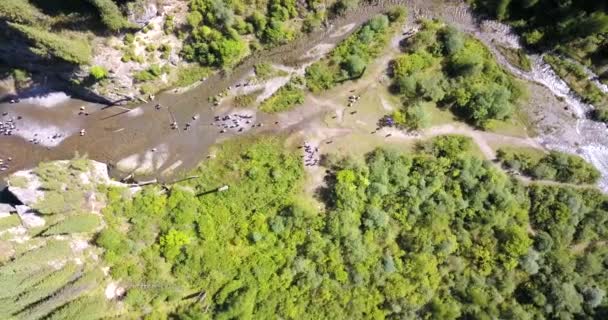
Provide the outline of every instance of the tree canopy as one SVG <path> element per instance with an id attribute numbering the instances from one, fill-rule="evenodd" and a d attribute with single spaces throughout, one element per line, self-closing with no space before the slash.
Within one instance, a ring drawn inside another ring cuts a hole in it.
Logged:
<path id="1" fill-rule="evenodd" d="M 606 266 L 601 263 L 608 253 L 600 243 L 606 239 L 606 198 L 597 191 L 535 185 L 527 188 L 486 162 L 470 155 L 471 140 L 457 136 L 446 136 L 424 143 L 416 153 L 409 154 L 379 149 L 368 154 L 363 161 L 338 161 L 332 165 L 324 195 L 326 208 L 322 212 L 299 194 L 304 172 L 298 156 L 281 148 L 281 140 L 274 138 L 229 142 L 221 147 L 216 157 L 197 170 L 199 178 L 173 186 L 168 194 L 159 193 L 155 188 L 146 188 L 132 199 L 116 189 L 108 189 L 110 205 L 104 212 L 108 225 L 96 242 L 105 249 L 104 258 L 113 277 L 131 282 L 164 284 L 153 290 L 130 286 L 125 300 L 133 315 L 155 318 L 169 314 L 178 319 L 238 318 L 428 318 L 432 319 L 493 318 L 510 319 L 602 317 L 606 312 Z M 230 184 L 228 192 L 207 193 L 222 184 Z"/>

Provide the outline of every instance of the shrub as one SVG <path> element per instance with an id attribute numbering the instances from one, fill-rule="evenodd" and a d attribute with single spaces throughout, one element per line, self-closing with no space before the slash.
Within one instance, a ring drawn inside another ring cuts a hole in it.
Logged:
<path id="1" fill-rule="evenodd" d="M 288 110 L 295 106 L 304 102 L 304 90 L 297 84 L 297 80 L 292 79 L 285 85 L 279 89 L 269 98 L 263 102 L 260 106 L 260 110 L 267 112 L 279 112 Z"/>
<path id="2" fill-rule="evenodd" d="M 196 82 L 201 80 L 209 75 L 211 71 L 208 67 L 204 67 L 197 65 L 193 65 L 189 66 L 178 68 L 177 75 L 178 79 L 175 85 L 179 87 L 182 87 L 190 85 Z"/>
<path id="3" fill-rule="evenodd" d="M 148 69 L 137 72 L 134 76 L 135 80 L 139 82 L 151 81 L 156 79 L 161 75 L 163 74 L 163 71 L 159 65 L 153 65 L 148 68 Z"/>
<path id="4" fill-rule="evenodd" d="M 255 64 L 254 69 L 255 73 L 258 78 L 263 80 L 266 79 L 270 78 L 274 72 L 274 69 L 270 63 L 265 62 L 262 62 Z"/>
<path id="5" fill-rule="evenodd" d="M 90 70 L 90 76 L 97 81 L 104 79 L 108 76 L 108 71 L 102 66 L 92 66 Z"/>

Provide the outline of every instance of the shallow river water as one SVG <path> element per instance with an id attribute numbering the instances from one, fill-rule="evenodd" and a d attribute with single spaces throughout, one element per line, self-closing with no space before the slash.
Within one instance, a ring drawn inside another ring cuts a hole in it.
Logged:
<path id="1" fill-rule="evenodd" d="M 194 88 L 181 93 L 170 91 L 157 95 L 154 101 L 130 107 L 107 107 L 67 97 L 64 93 L 52 93 L 43 97 L 26 99 L 14 104 L 0 104 L 1 121 L 12 120 L 16 127 L 12 136 L 0 136 L 0 159 L 12 158 L 7 171 L 0 172 L 0 176 L 35 165 L 41 161 L 71 158 L 75 153 L 86 154 L 92 159 L 108 163 L 113 167 L 120 166 L 123 170 L 113 172 L 117 178 L 129 173 L 129 163 L 148 163 L 152 170 L 151 176 L 161 179 L 169 177 L 175 172 L 191 168 L 207 156 L 209 147 L 220 140 L 234 136 L 234 132 L 221 133 L 212 123 L 215 116 L 233 112 L 232 107 L 227 105 L 213 106 L 208 99 L 238 83 L 243 83 L 250 74 L 255 63 L 265 61 L 284 66 L 298 67 L 314 59 L 314 49 L 333 46 L 374 15 L 395 4 L 406 4 L 410 13 L 410 19 L 421 17 L 439 18 L 480 39 L 492 50 L 500 64 L 522 79 L 540 84 L 538 96 L 531 99 L 545 115 L 539 115 L 536 124 L 542 127 L 551 127 L 551 130 L 541 131 L 537 139 L 548 148 L 580 154 L 599 168 L 604 176 L 600 185 L 604 189 L 608 188 L 608 139 L 605 125 L 586 119 L 585 113 L 593 107 L 581 102 L 539 56 L 532 56 L 533 71 L 525 72 L 509 64 L 493 45 L 495 41 L 507 46 L 519 47 L 519 38 L 506 26 L 493 21 L 478 21 L 464 3 L 454 2 L 444 5 L 431 1 L 388 0 L 376 2 L 370 6 L 359 8 L 332 22 L 328 29 L 300 38 L 293 43 L 251 56 L 229 74 L 215 74 Z M 247 132 L 278 131 L 278 127 L 270 125 L 277 119 L 273 116 L 250 110 L 256 123 L 265 123 L 264 127 L 253 128 Z M 173 130 L 170 125 L 174 121 L 179 124 L 180 130 Z M 189 130 L 183 130 L 185 123 L 191 123 Z M 87 132 L 84 136 L 79 135 L 82 128 Z M 163 106 L 160 110 L 155 109 L 156 104 Z M 197 121 L 191 118 L 198 114 Z"/>

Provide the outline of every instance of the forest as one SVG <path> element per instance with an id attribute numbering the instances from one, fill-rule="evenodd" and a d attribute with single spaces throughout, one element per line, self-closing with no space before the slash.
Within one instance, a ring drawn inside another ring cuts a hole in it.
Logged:
<path id="1" fill-rule="evenodd" d="M 403 54 L 397 57 L 391 64 L 391 71 L 393 79 L 392 91 L 401 97 L 403 107 L 392 115 L 397 125 L 412 129 L 417 129 L 427 126 L 430 120 L 428 113 L 429 105 L 450 109 L 458 116 L 478 127 L 485 127 L 490 119 L 503 120 L 509 117 L 514 111 L 519 99 L 524 95 L 524 89 L 511 74 L 506 72 L 497 64 L 489 50 L 479 41 L 437 21 L 427 20 L 422 22 L 421 30 L 406 41 Z"/>
<path id="2" fill-rule="evenodd" d="M 155 187 L 146 188 L 132 198 L 114 187 L 106 190 L 110 205 L 103 211 L 108 227 L 99 234 L 95 242 L 105 249 L 104 261 L 111 266 L 111 276 L 131 284 L 124 299 L 132 316 L 161 320 L 168 315 L 177 319 L 278 318 L 343 319 L 380 318 L 473 319 L 604 319 L 608 314 L 608 305 L 604 300 L 606 283 L 606 197 L 596 190 L 534 184 L 527 187 L 469 152 L 473 142 L 462 136 L 443 136 L 419 144 L 416 154 L 380 149 L 367 154 L 364 159 L 332 160 L 325 190 L 319 190 L 324 209 L 301 195 L 304 172 L 298 155 L 283 148 L 281 138 L 261 137 L 228 142 L 220 146 L 216 157 L 195 170 L 198 178 L 172 186 L 167 194 Z M 212 192 L 224 184 L 231 186 L 227 192 Z"/>
<path id="3" fill-rule="evenodd" d="M 467 0 L 477 9 L 511 25 L 522 35 L 522 39 L 529 47 L 537 50 L 542 49 L 554 50 L 590 66 L 605 80 L 608 76 L 605 70 L 608 63 L 608 42 L 606 36 L 608 32 L 608 4 L 604 1 L 585 0 L 579 1 L 529 0 Z"/>

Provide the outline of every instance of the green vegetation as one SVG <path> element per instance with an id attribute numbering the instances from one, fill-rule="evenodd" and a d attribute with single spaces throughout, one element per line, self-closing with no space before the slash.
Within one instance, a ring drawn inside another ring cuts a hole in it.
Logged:
<path id="1" fill-rule="evenodd" d="M 259 62 L 261 63 L 257 63 L 254 67 L 254 70 L 257 78 L 261 80 L 265 80 L 271 78 L 275 72 L 274 68 L 273 67 L 270 63 L 264 62 Z"/>
<path id="2" fill-rule="evenodd" d="M 504 120 L 513 114 L 517 101 L 522 95 L 522 90 L 512 75 L 505 72 L 494 60 L 488 49 L 480 42 L 436 21 L 422 21 L 422 29 L 413 37 L 409 39 L 405 49 L 406 53 L 396 58 L 392 65 L 393 83 L 391 89 L 402 97 L 403 109 L 396 115 L 398 124 L 414 129 L 423 126 L 424 112 L 421 103 L 432 103 L 442 107 L 448 107 L 457 115 L 477 126 L 485 127 L 491 119 Z"/>
<path id="3" fill-rule="evenodd" d="M 504 0 L 469 0 L 476 8 L 512 25 L 521 34 L 524 41 L 529 47 L 536 49 L 555 49 L 601 72 L 600 76 L 607 78 L 606 67 L 608 61 L 605 57 L 608 46 L 608 7 L 601 1 L 562 1 L 556 2 L 552 0 L 526 0 L 522 1 Z"/>
<path id="4" fill-rule="evenodd" d="M 91 46 L 86 34 L 89 30 L 93 32 L 116 31 L 133 27 L 126 19 L 117 5 L 118 1 L 106 0 L 68 1 L 59 2 L 16 0 L 3 0 L 0 4 L 0 20 L 10 30 L 3 35 L 19 44 L 30 47 L 31 51 L 42 58 L 55 58 L 74 64 L 87 64 L 91 56 Z M 123 4 L 129 1 L 119 1 Z"/>
<path id="5" fill-rule="evenodd" d="M 240 95 L 235 97 L 234 101 L 234 105 L 237 107 L 242 108 L 250 107 L 255 104 L 258 96 L 264 91 L 263 89 L 259 89 L 247 94 Z"/>
<path id="6" fill-rule="evenodd" d="M 286 84 L 280 88 L 270 97 L 262 102 L 259 109 L 265 112 L 279 112 L 288 110 L 304 102 L 304 88 L 303 79 L 296 77 L 294 77 Z"/>
<path id="7" fill-rule="evenodd" d="M 11 186 L 19 188 L 25 188 L 27 187 L 29 182 L 27 177 L 23 176 L 18 176 L 14 175 L 16 176 L 11 176 L 9 180 L 7 181 L 9 182 Z"/>
<path id="8" fill-rule="evenodd" d="M 86 213 L 85 201 L 104 201 L 103 195 L 97 192 L 97 182 L 90 176 L 87 180 L 82 178 L 92 167 L 90 161 L 85 158 L 78 157 L 70 161 L 49 163 L 44 163 L 32 171 L 41 184 L 40 190 L 45 192 L 44 198 L 33 208 L 40 208 L 45 212 L 40 216 L 46 221 L 46 226 L 31 228 L 26 224 L 22 224 L 17 214 L 0 220 L 0 228 L 18 226 L 26 230 L 25 234 L 15 234 L 5 233 L 0 245 L 8 259 L 0 260 L 0 314 L 7 319 L 45 319 L 50 316 L 54 319 L 98 319 L 122 312 L 120 308 L 99 294 L 106 286 L 97 255 L 101 253 L 98 248 L 86 245 L 92 241 L 96 230 L 103 226 L 100 215 Z M 93 297 L 97 299 L 96 306 L 90 305 Z M 85 312 L 75 317 L 74 312 Z M 58 211 L 51 211 L 54 207 Z"/>
<path id="9" fill-rule="evenodd" d="M 52 313 L 49 319 L 54 320 L 76 319 L 83 320 L 94 320 L 106 318 L 108 314 L 108 308 L 110 307 L 105 296 L 99 295 L 93 295 L 89 296 L 86 296 L 70 302 L 56 311 Z"/>
<path id="10" fill-rule="evenodd" d="M 41 189 L 45 192 L 44 198 L 37 202 L 33 207 L 37 212 L 44 215 L 65 214 L 79 213 L 83 211 L 85 206 L 86 193 L 94 190 L 94 185 L 85 183 L 79 176 L 80 173 L 88 169 L 88 160 L 81 158 L 74 159 L 66 166 L 56 163 L 41 163 L 34 171 L 42 183 Z"/>
<path id="11" fill-rule="evenodd" d="M 42 13 L 27 0 L 5 0 L 0 2 L 0 17 L 1 17 L 9 21 L 20 23 L 33 23 L 40 20 L 46 18 Z"/>
<path id="12" fill-rule="evenodd" d="M 79 276 L 78 271 L 78 267 L 74 264 L 68 264 L 68 265 L 52 273 L 17 296 L 13 297 L 10 306 L 15 309 L 2 313 L 6 315 L 13 315 L 24 309 L 28 306 L 40 301 L 56 292 L 64 286 Z"/>
<path id="13" fill-rule="evenodd" d="M 92 66 L 90 70 L 90 76 L 97 81 L 103 80 L 104 79 L 108 76 L 108 72 L 107 69 L 101 66 Z"/>
<path id="14" fill-rule="evenodd" d="M 167 73 L 167 69 L 166 67 L 162 67 L 156 64 L 154 64 L 145 70 L 143 70 L 138 72 L 134 75 L 134 79 L 139 82 L 143 82 L 150 81 L 154 80 L 160 77 L 163 73 Z"/>
<path id="15" fill-rule="evenodd" d="M 177 72 L 177 80 L 175 84 L 176 87 L 185 87 L 195 83 L 201 80 L 209 75 L 211 71 L 208 67 L 204 67 L 196 65 L 192 65 L 180 68 Z"/>
<path id="16" fill-rule="evenodd" d="M 106 27 L 112 31 L 117 31 L 123 29 L 129 28 L 133 28 L 134 26 L 128 22 L 116 4 L 111 0 L 86 0 L 90 3 L 96 7 L 99 13 L 101 20 Z"/>
<path id="17" fill-rule="evenodd" d="M 190 29 L 187 42 L 182 51 L 183 56 L 188 60 L 197 62 L 204 66 L 216 67 L 230 69 L 238 63 L 253 50 L 257 50 L 260 46 L 269 47 L 284 44 L 294 39 L 297 31 L 296 19 L 306 16 L 306 9 L 313 15 L 309 17 L 307 30 L 312 30 L 324 17 L 324 8 L 319 1 L 308 1 L 308 8 L 298 8 L 295 0 L 268 0 L 255 2 L 208 0 L 191 0 L 188 21 Z"/>
<path id="18" fill-rule="evenodd" d="M 45 236 L 51 235 L 62 234 L 83 233 L 88 233 L 93 231 L 98 228 L 101 224 L 101 217 L 97 215 L 93 214 L 76 214 L 67 217 L 61 221 L 53 225 L 43 232 Z"/>
<path id="19" fill-rule="evenodd" d="M 13 69 L 11 73 L 15 82 L 15 85 L 17 89 L 19 89 L 26 88 L 31 79 L 31 74 L 28 72 L 24 70 L 20 69 Z"/>
<path id="20" fill-rule="evenodd" d="M 351 79 L 360 77 L 369 63 L 383 51 L 390 37 L 403 20 L 405 15 L 393 14 L 390 13 L 386 15 L 379 15 L 373 18 L 363 26 L 357 32 L 350 36 L 342 42 L 332 51 L 328 57 L 313 64 L 306 69 L 306 83 L 309 89 L 313 92 L 317 92 L 329 89 L 344 81 Z M 400 12 L 404 9 L 394 9 L 395 12 Z"/>
<path id="21" fill-rule="evenodd" d="M 45 55 L 50 55 L 75 64 L 87 64 L 91 58 L 91 48 L 88 42 L 84 39 L 55 34 L 36 27 L 13 23 L 7 24 L 20 33 L 30 41 L 36 52 Z"/>
<path id="22" fill-rule="evenodd" d="M 497 153 L 497 157 L 502 163 L 505 168 L 513 170 L 529 176 L 535 179 L 546 180 L 553 180 L 566 183 L 581 184 L 589 184 L 597 182 L 600 176 L 599 171 L 592 165 L 588 163 L 579 156 L 553 151 L 543 156 L 525 151 L 500 149 Z"/>
<path id="23" fill-rule="evenodd" d="M 605 223 L 607 198 L 596 191 L 542 186 L 525 187 L 498 170 L 490 163 L 470 155 L 471 139 L 448 135 L 423 143 L 414 155 L 379 149 L 367 155 L 364 164 L 348 160 L 332 162 L 327 188 L 321 194 L 326 206 L 325 212 L 320 212 L 299 194 L 303 178 L 303 169 L 298 155 L 283 150 L 281 140 L 270 138 L 231 141 L 221 146 L 214 158 L 196 170 L 197 178 L 173 186 L 166 195 L 151 186 L 131 198 L 119 189 L 108 189 L 110 204 L 104 212 L 108 225 L 96 242 L 106 249 L 104 256 L 113 276 L 134 282 L 164 284 L 154 289 L 133 287 L 128 290 L 125 301 L 132 317 L 162 318 L 169 314 L 177 319 L 254 318 L 356 319 L 369 318 L 494 319 L 602 318 L 608 305 L 603 299 L 608 285 L 605 280 L 607 251 L 601 243 L 608 235 Z M 231 186 L 226 192 L 209 192 L 224 184 Z"/>
<path id="24" fill-rule="evenodd" d="M 530 60 L 522 49 L 518 49 L 507 47 L 500 45 L 496 45 L 496 47 L 501 54 L 506 58 L 509 63 L 524 71 L 532 71 L 531 61 Z"/>
<path id="25" fill-rule="evenodd" d="M 12 214 L 8 216 L 0 218 L 0 231 L 1 231 L 21 225 L 21 222 L 18 215 L 16 214 Z"/>
<path id="26" fill-rule="evenodd" d="M 31 250 L 14 260 L 0 267 L 0 275 L 7 275 L 12 273 L 29 272 L 39 270 L 45 267 L 45 266 L 37 262 L 42 261 L 51 261 L 65 257 L 70 255 L 71 251 L 69 244 L 65 241 L 49 241 L 44 247 Z"/>

